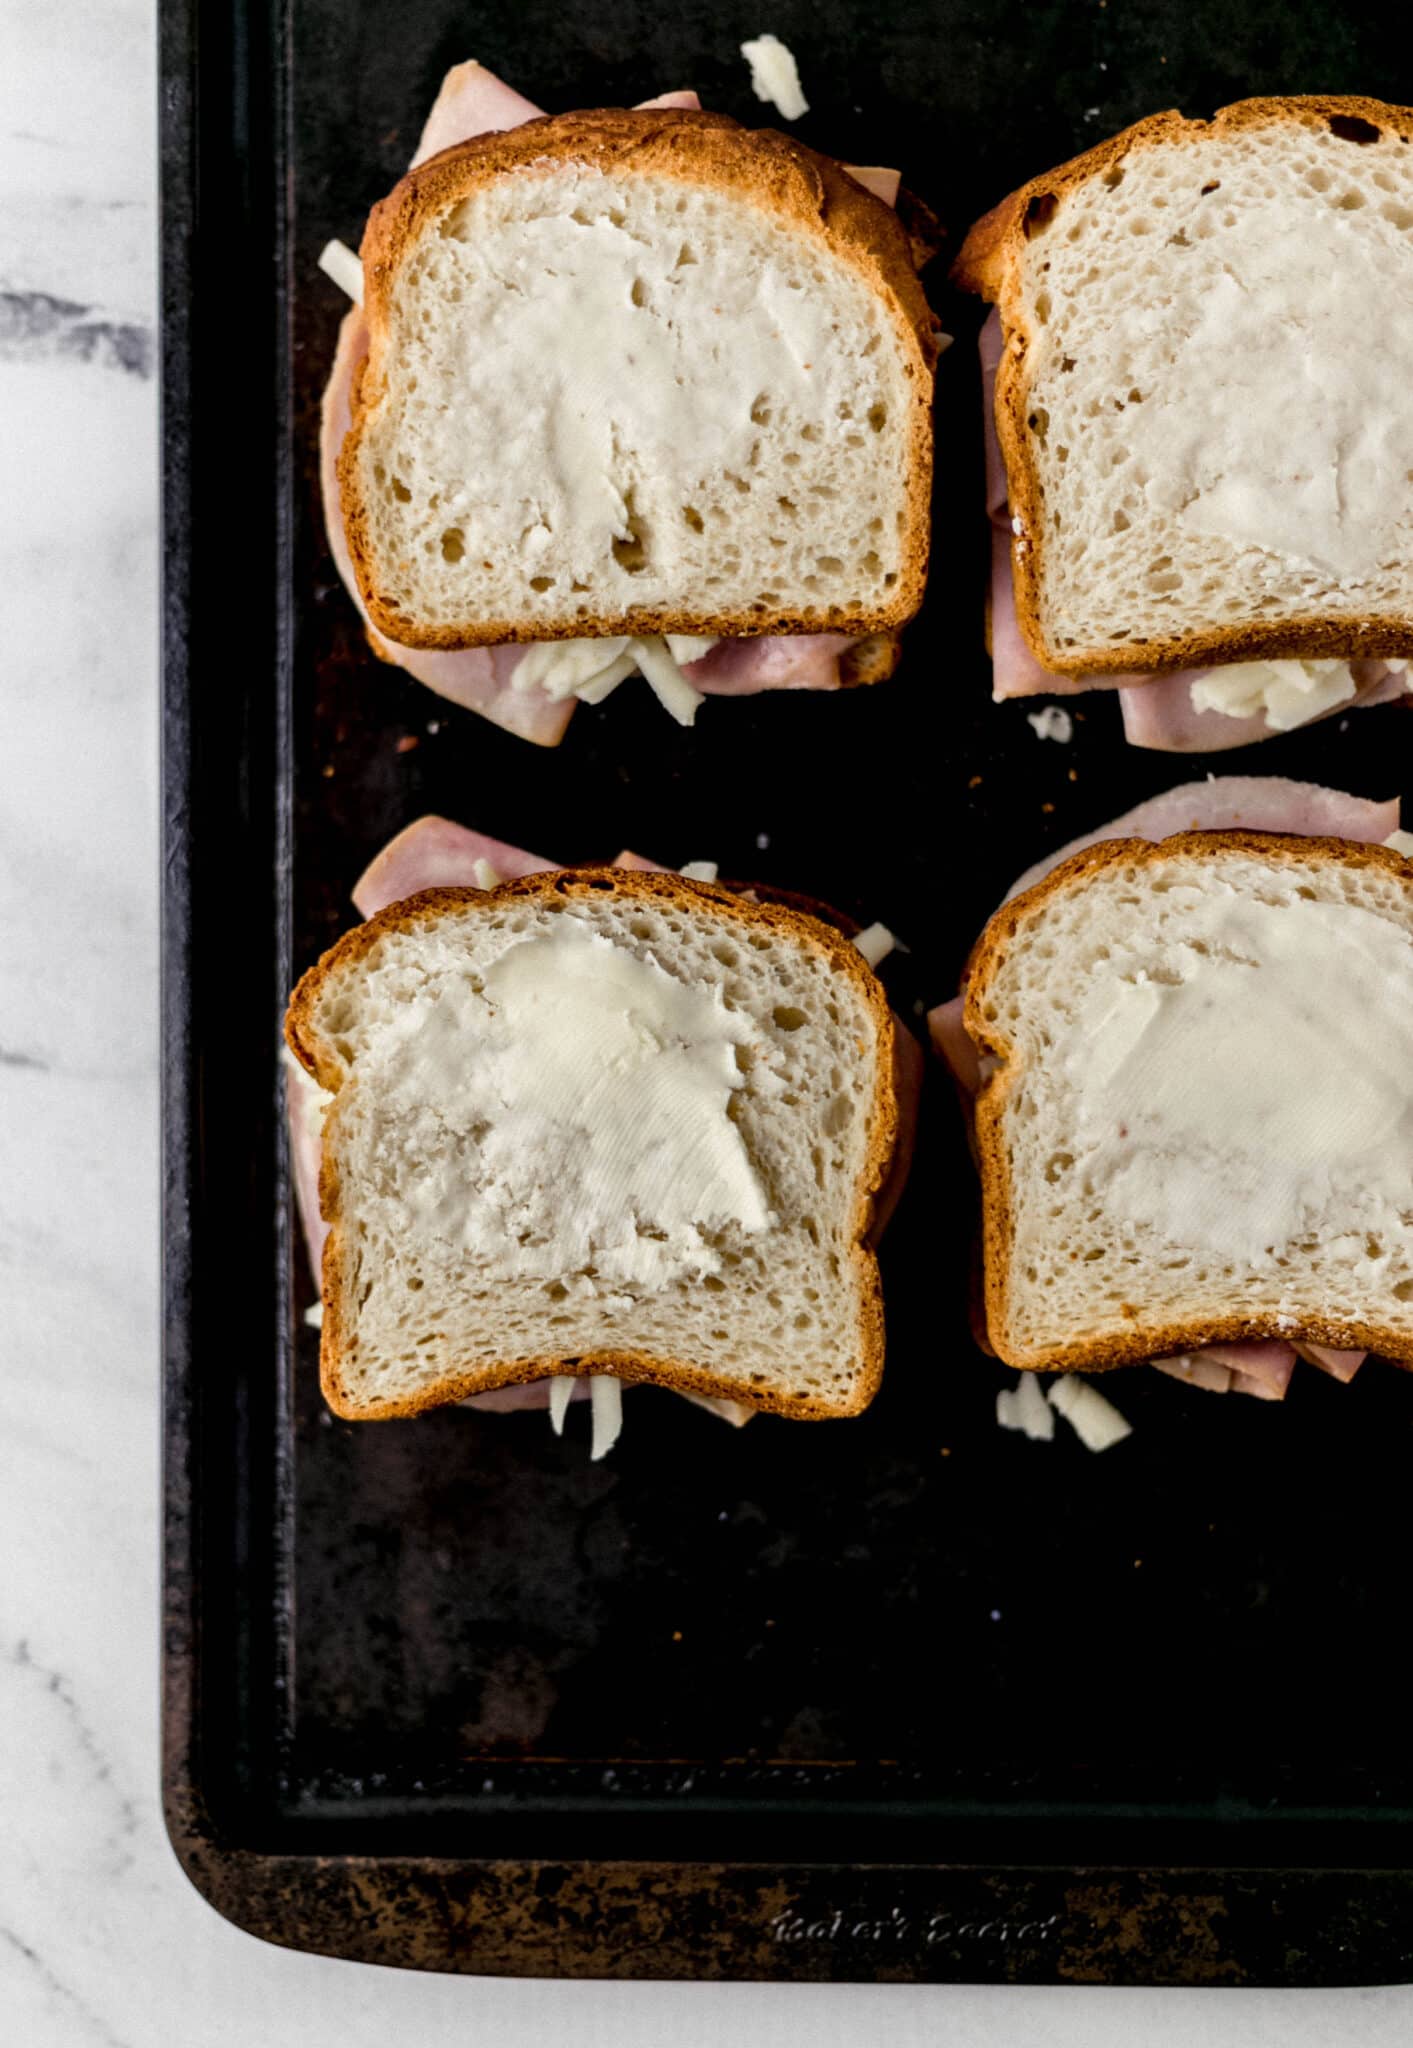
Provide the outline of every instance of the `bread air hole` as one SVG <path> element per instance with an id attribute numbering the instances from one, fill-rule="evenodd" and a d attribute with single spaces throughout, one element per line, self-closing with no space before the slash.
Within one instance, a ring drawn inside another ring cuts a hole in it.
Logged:
<path id="1" fill-rule="evenodd" d="M 611 544 L 613 556 L 619 567 L 629 574 L 640 574 L 649 564 L 649 550 L 647 530 L 637 511 L 631 490 L 624 495 L 626 535 L 614 538 Z"/>
<path id="2" fill-rule="evenodd" d="M 464 535 L 461 529 L 453 527 L 444 531 L 441 537 L 440 549 L 443 560 L 451 564 L 459 563 L 463 559 L 465 551 L 464 542 Z"/>
<path id="3" fill-rule="evenodd" d="M 1362 145 L 1377 143 L 1381 138 L 1381 129 L 1375 124 L 1360 117 L 1340 114 L 1329 116 L 1327 125 L 1331 133 L 1339 139 Z"/>
<path id="4" fill-rule="evenodd" d="M 1049 191 L 1032 195 L 1026 205 L 1023 224 L 1026 238 L 1033 239 L 1045 231 L 1052 223 L 1058 209 L 1058 197 Z"/>

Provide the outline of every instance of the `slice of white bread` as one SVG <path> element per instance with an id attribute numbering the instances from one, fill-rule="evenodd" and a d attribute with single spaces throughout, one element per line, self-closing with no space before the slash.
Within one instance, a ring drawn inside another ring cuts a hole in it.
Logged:
<path id="1" fill-rule="evenodd" d="M 975 1123 L 984 1199 L 985 1314 L 990 1343 L 1013 1367 L 1090 1369 L 1197 1351 L 1209 1343 L 1277 1337 L 1413 1360 L 1413 864 L 1393 850 L 1339 840 L 1232 831 L 1102 842 L 1071 857 L 993 918 L 969 965 L 965 1027 L 983 1056 Z"/>
<path id="2" fill-rule="evenodd" d="M 917 280 L 906 232 L 892 210 L 832 163 L 786 137 L 699 112 L 655 108 L 562 115 L 473 139 L 414 169 L 372 213 L 361 249 L 370 340 L 338 469 L 345 523 L 362 598 L 378 630 L 406 646 L 445 647 L 597 635 L 885 632 L 911 617 L 921 600 L 928 548 L 934 322 Z"/>
<path id="3" fill-rule="evenodd" d="M 867 1237 L 897 1140 L 893 1021 L 881 986 L 844 934 L 798 910 L 668 875 L 598 868 L 535 874 L 489 890 L 434 889 L 393 905 L 346 935 L 298 984 L 286 1019 L 289 1047 L 334 1099 L 325 1123 L 320 1205 L 331 1226 L 323 1261 L 322 1379 L 329 1404 L 348 1418 L 394 1417 L 549 1374 L 608 1373 L 806 1418 L 856 1414 L 872 1398 L 882 1369 L 883 1321 L 876 1262 Z"/>
<path id="4" fill-rule="evenodd" d="M 1413 216 L 1413 111 L 1362 98 L 1297 98 L 1242 101 L 1205 122 L 1160 113 L 1019 190 L 971 231 L 954 271 L 959 281 L 999 305 L 1005 342 L 995 388 L 995 417 L 1008 478 L 1017 615 L 1029 648 L 1049 671 L 1074 676 L 1266 658 L 1413 654 Z"/>

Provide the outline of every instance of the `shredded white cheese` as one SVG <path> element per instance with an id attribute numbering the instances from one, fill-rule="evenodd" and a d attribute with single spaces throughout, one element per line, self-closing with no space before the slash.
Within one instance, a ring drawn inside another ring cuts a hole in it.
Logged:
<path id="1" fill-rule="evenodd" d="M 573 692 L 579 701 L 592 705 L 600 704 L 625 680 L 636 672 L 636 665 L 631 655 L 626 653 L 619 657 L 589 682 Z"/>
<path id="2" fill-rule="evenodd" d="M 619 1438 L 622 1427 L 622 1401 L 621 1382 L 612 1376 L 596 1375 L 591 1378 L 590 1389 L 592 1416 L 591 1462 L 597 1462 L 607 1455 Z"/>
<path id="3" fill-rule="evenodd" d="M 751 1406 L 722 1397 L 708 1396 L 680 1388 L 675 1390 L 681 1398 L 705 1410 L 735 1428 L 740 1428 L 753 1419 L 758 1411 Z"/>
<path id="4" fill-rule="evenodd" d="M 1069 713 L 1057 705 L 1047 705 L 1037 712 L 1027 713 L 1027 720 L 1039 739 L 1055 741 L 1062 744 L 1070 743 L 1073 735 L 1073 719 Z"/>
<path id="5" fill-rule="evenodd" d="M 889 929 L 876 921 L 857 934 L 853 941 L 854 945 L 871 968 L 876 968 L 899 944 Z"/>
<path id="6" fill-rule="evenodd" d="M 556 1436 L 562 1435 L 564 1420 L 574 1391 L 574 1377 L 566 1375 L 552 1376 L 549 1392 L 549 1417 L 552 1428 Z"/>
<path id="7" fill-rule="evenodd" d="M 664 706 L 681 724 L 691 725 L 702 696 L 681 673 L 681 665 L 698 659 L 716 643 L 713 638 L 675 635 L 663 636 L 583 638 L 531 644 L 514 667 L 511 687 L 524 694 L 538 689 L 557 703 L 572 697 L 591 705 L 601 704 L 627 677 L 641 671 Z"/>
<path id="8" fill-rule="evenodd" d="M 1086 1447 L 1093 1452 L 1105 1450 L 1131 1434 L 1131 1426 L 1115 1407 L 1087 1381 L 1074 1375 L 1061 1375 L 1048 1390 L 1048 1401 L 1069 1423 Z"/>
<path id="9" fill-rule="evenodd" d="M 1398 852 L 1406 857 L 1413 857 L 1413 833 L 1398 829 L 1381 843 L 1386 847 Z"/>
<path id="10" fill-rule="evenodd" d="M 1154 1369 L 1183 1383 L 1195 1386 L 1205 1390 L 1225 1393 L 1230 1390 L 1233 1377 L 1231 1369 L 1218 1361 L 1192 1354 L 1182 1354 L 1171 1358 L 1152 1360 Z"/>
<path id="11" fill-rule="evenodd" d="M 474 863 L 473 868 L 476 887 L 489 892 L 500 885 L 501 878 L 489 860 L 479 857 Z"/>
<path id="12" fill-rule="evenodd" d="M 711 861 L 692 861 L 683 865 L 678 872 L 685 878 L 710 883 L 716 882 L 718 878 L 718 863 Z"/>
<path id="13" fill-rule="evenodd" d="M 679 666 L 684 667 L 704 657 L 718 642 L 718 636 L 701 636 L 678 634 L 668 634 L 664 636 L 668 649 Z"/>
<path id="14" fill-rule="evenodd" d="M 750 66 L 752 87 L 758 100 L 774 105 L 787 120 L 797 120 L 809 110 L 801 85 L 796 59 L 790 49 L 773 34 L 766 33 L 742 44 L 739 50 Z"/>
<path id="15" fill-rule="evenodd" d="M 306 1326 L 318 1330 L 322 1330 L 324 1315 L 324 1306 L 322 1301 L 317 1301 L 305 1310 L 303 1320 Z"/>
<path id="16" fill-rule="evenodd" d="M 999 1390 L 996 1400 L 996 1420 L 1002 1428 L 1021 1431 L 1031 1441 L 1049 1441 L 1053 1439 L 1055 1427 L 1054 1414 L 1046 1399 L 1035 1373 L 1022 1373 L 1015 1388 Z"/>
<path id="17" fill-rule="evenodd" d="M 318 267 L 355 303 L 361 307 L 364 301 L 364 279 L 360 258 L 340 240 L 334 239 L 327 243 L 318 257 Z"/>
<path id="18" fill-rule="evenodd" d="M 680 725 L 693 725 L 702 697 L 685 678 L 665 640 L 658 635 L 629 640 L 628 650 L 661 703 Z"/>
<path id="19" fill-rule="evenodd" d="M 1348 661 L 1336 659 L 1308 660 L 1262 660 L 1218 666 L 1191 683 L 1189 693 L 1194 711 L 1212 711 L 1238 719 L 1261 714 L 1268 729 L 1281 732 L 1295 729 L 1356 696 L 1356 686 Z"/>
<path id="20" fill-rule="evenodd" d="M 515 666 L 511 686 L 521 693 L 540 688 L 553 701 L 562 701 L 578 693 L 583 687 L 599 680 L 625 653 L 629 646 L 628 636 L 569 639 L 530 644 Z"/>

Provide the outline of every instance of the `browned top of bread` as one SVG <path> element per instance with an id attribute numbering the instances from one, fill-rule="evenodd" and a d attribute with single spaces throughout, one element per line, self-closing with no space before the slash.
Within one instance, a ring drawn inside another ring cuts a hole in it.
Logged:
<path id="1" fill-rule="evenodd" d="M 892 208 L 857 183 L 839 164 L 778 131 L 746 129 L 727 116 L 685 109 L 604 109 L 547 116 L 458 144 L 413 169 L 372 209 L 361 246 L 370 346 L 353 384 L 351 428 L 338 463 L 345 529 L 362 599 L 376 628 L 403 645 L 434 648 L 613 634 L 661 634 L 704 630 L 698 611 L 634 607 L 614 616 L 527 627 L 515 620 L 476 619 L 454 627 L 412 621 L 385 603 L 373 575 L 368 521 L 356 457 L 363 426 L 388 376 L 390 291 L 402 258 L 431 217 L 497 178 L 569 162 L 618 171 L 657 172 L 740 194 L 811 236 L 821 236 L 888 308 L 917 373 L 912 378 L 906 565 L 889 600 L 867 614 L 752 614 L 712 622 L 711 631 L 752 635 L 820 632 L 883 633 L 906 622 L 919 608 L 925 583 L 930 526 L 932 377 L 938 353 L 939 324 L 919 284 L 910 237 Z"/>
<path id="2" fill-rule="evenodd" d="M 1028 349 L 1035 337 L 1021 283 L 1021 258 L 1029 240 L 1046 226 L 1064 197 L 1089 181 L 1115 172 L 1123 160 L 1158 145 L 1199 145 L 1208 139 L 1276 125 L 1325 121 L 1335 133 L 1356 142 L 1390 131 L 1413 143 L 1413 110 L 1363 96 L 1312 95 L 1250 98 L 1220 109 L 1210 120 L 1191 119 L 1174 110 L 1157 113 L 1017 188 L 971 228 L 952 267 L 952 281 L 998 306 L 1005 344 L 995 382 L 994 417 L 1007 474 L 1010 506 L 1027 541 L 1011 545 L 1017 620 L 1030 651 L 1052 672 L 1061 675 L 1124 673 L 1139 669 L 1156 674 L 1195 665 L 1272 658 L 1383 657 L 1413 654 L 1413 622 L 1404 617 L 1332 620 L 1317 616 L 1265 626 L 1257 622 L 1196 634 L 1070 652 L 1047 641 L 1040 613 L 1041 558 L 1046 524 L 1031 451 Z"/>
<path id="3" fill-rule="evenodd" d="M 1159 1326 L 1136 1317 L 1132 1331 L 1048 1347 L 1042 1355 L 1017 1345 L 1009 1335 L 1007 1310 L 1013 1234 L 1012 1197 L 1004 1123 L 1016 1074 L 1007 1065 L 1015 1049 L 999 1019 L 988 1013 L 992 980 L 1007 951 L 1054 899 L 1106 868 L 1190 861 L 1196 875 L 1221 851 L 1248 852 L 1275 863 L 1306 871 L 1336 861 L 1349 868 L 1375 868 L 1393 874 L 1413 889 L 1413 864 L 1392 848 L 1326 837 L 1235 830 L 1182 832 L 1159 842 L 1129 838 L 1101 841 L 1074 854 L 995 913 L 972 952 L 965 973 L 965 1026 L 982 1057 L 1002 1063 L 984 1081 L 975 1105 L 975 1135 L 983 1197 L 984 1299 L 988 1346 L 1007 1364 L 1020 1369 L 1093 1371 L 1196 1351 L 1209 1344 L 1267 1339 L 1364 1349 L 1413 1363 L 1413 1337 L 1370 1321 L 1303 1316 L 1293 1331 L 1288 1313 L 1203 1315 Z"/>
<path id="4" fill-rule="evenodd" d="M 321 1384 L 330 1408 L 349 1419 L 384 1419 L 413 1414 L 498 1388 L 556 1375 L 587 1376 L 600 1374 L 738 1401 L 801 1420 L 855 1415 L 870 1403 L 881 1379 L 884 1353 L 884 1319 L 876 1256 L 869 1239 L 875 1210 L 887 1186 L 899 1134 L 894 1020 L 882 985 L 842 929 L 802 907 L 809 899 L 755 901 L 733 890 L 676 875 L 602 867 L 583 867 L 518 877 L 486 892 L 467 887 L 430 889 L 391 905 L 349 931 L 302 976 L 291 998 L 284 1025 L 288 1048 L 322 1087 L 337 1094 L 345 1072 L 315 1024 L 315 1013 L 330 978 L 356 964 L 389 932 L 409 932 L 448 910 L 563 897 L 587 898 L 605 893 L 711 915 L 743 931 L 768 929 L 826 956 L 830 969 L 851 982 L 871 1012 L 877 1037 L 877 1077 L 867 1156 L 854 1203 L 850 1250 L 860 1301 L 859 1343 L 863 1364 L 851 1401 L 842 1407 L 807 1394 L 790 1395 L 719 1376 L 689 1361 L 629 1350 L 604 1350 L 567 1357 L 552 1353 L 468 1364 L 411 1398 L 372 1404 L 351 1395 L 341 1369 L 352 1326 L 345 1252 L 340 1222 L 341 1192 L 337 1161 L 326 1146 L 320 1173 L 320 1211 L 330 1227 L 324 1250 L 322 1283 Z"/>

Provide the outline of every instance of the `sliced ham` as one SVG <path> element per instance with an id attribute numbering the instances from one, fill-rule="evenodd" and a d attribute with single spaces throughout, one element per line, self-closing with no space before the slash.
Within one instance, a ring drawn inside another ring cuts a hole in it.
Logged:
<path id="1" fill-rule="evenodd" d="M 1260 1400 L 1283 1400 L 1297 1359 L 1294 1347 L 1278 1342 L 1251 1342 L 1209 1347 L 1174 1359 L 1152 1360 L 1153 1368 L 1183 1382 L 1209 1391 L 1244 1393 Z"/>
<path id="2" fill-rule="evenodd" d="M 555 863 L 437 816 L 424 816 L 398 834 L 371 862 L 352 889 L 352 900 L 365 920 L 389 904 L 433 887 L 477 886 L 478 863 L 486 861 L 500 882 L 552 869 Z"/>
<path id="3" fill-rule="evenodd" d="M 543 110 L 513 89 L 478 62 L 470 61 L 454 66 L 445 76 L 409 165 L 414 169 L 433 156 L 483 133 L 502 132 L 539 117 Z M 695 95 L 685 97 L 695 105 Z"/>
<path id="4" fill-rule="evenodd" d="M 844 165 L 844 169 L 855 181 L 892 209 L 896 207 L 900 183 L 900 173 L 895 169 L 873 166 Z"/>
<path id="5" fill-rule="evenodd" d="M 768 690 L 832 690 L 840 687 L 840 659 L 857 642 L 851 637 L 838 634 L 808 634 L 747 639 L 721 639 L 699 659 L 686 665 L 683 671 L 693 687 L 707 695 L 735 696 L 756 694 Z"/>
<path id="6" fill-rule="evenodd" d="M 351 422 L 350 398 L 354 373 L 368 350 L 367 327 L 360 309 L 352 309 L 341 324 L 334 364 L 321 409 L 320 469 L 326 532 L 340 578 L 359 611 L 373 652 L 441 696 L 534 743 L 553 747 L 560 742 L 576 707 L 573 697 L 555 703 L 540 688 L 516 689 L 515 672 L 528 647 L 520 645 L 445 651 L 407 648 L 379 633 L 368 619 L 357 588 L 344 533 L 337 479 L 337 458 Z M 684 671 L 702 694 L 730 696 L 785 689 L 832 690 L 841 687 L 840 658 L 856 641 L 845 635 L 821 634 L 724 640 Z M 502 132 L 541 116 L 542 110 L 475 61 L 455 66 L 446 76 L 421 135 L 412 166 L 485 132 Z M 898 173 L 877 167 L 848 167 L 856 180 L 890 205 L 896 203 Z M 701 105 L 696 92 L 681 89 L 641 102 L 640 107 L 695 110 Z"/>
<path id="7" fill-rule="evenodd" d="M 1294 1347 L 1303 1358 L 1330 1376 L 1344 1383 L 1349 1383 L 1368 1354 L 1364 1351 L 1336 1349 L 1303 1341 Z"/>
<path id="8" fill-rule="evenodd" d="M 1263 713 L 1240 718 L 1192 705 L 1191 686 L 1211 670 L 1207 666 L 1173 671 L 1157 676 L 1133 671 L 1086 677 L 1051 674 L 1034 655 L 1021 632 L 1015 605 L 1007 476 L 995 424 L 994 385 L 1004 346 L 999 310 L 993 309 L 980 331 L 979 350 L 982 373 L 987 511 L 991 529 L 989 624 L 995 702 L 1039 695 L 1069 696 L 1099 690 L 1118 690 L 1126 740 L 1132 745 L 1152 750 L 1197 753 L 1229 750 L 1277 736 Z M 1380 660 L 1358 660 L 1350 663 L 1355 694 L 1308 722 L 1408 696 L 1408 675 Z"/>
<path id="9" fill-rule="evenodd" d="M 1156 1359 L 1150 1362 L 1156 1371 L 1185 1383 L 1210 1391 L 1225 1393 L 1231 1390 L 1233 1376 L 1229 1367 L 1216 1361 L 1200 1351 L 1172 1358 Z"/>
<path id="10" fill-rule="evenodd" d="M 624 849 L 615 858 L 612 865 L 630 871 L 649 873 L 660 873 L 669 871 L 661 864 L 657 863 L 630 850 Z"/>
<path id="11" fill-rule="evenodd" d="M 1089 833 L 1078 836 L 1025 871 L 1003 899 L 1009 902 L 1075 852 L 1109 839 L 1135 837 L 1158 841 L 1180 831 L 1242 828 L 1311 836 L 1332 836 L 1378 845 L 1400 829 L 1400 800 L 1374 801 L 1315 784 L 1274 777 L 1210 777 L 1165 791 Z M 1151 1361 L 1164 1374 L 1210 1391 L 1243 1393 L 1265 1400 L 1283 1400 L 1299 1356 L 1342 1382 L 1352 1379 L 1366 1354 L 1299 1342 L 1253 1340 L 1210 1346 L 1181 1357 Z M 932 1045 L 952 1073 L 966 1107 L 970 1134 L 970 1105 L 982 1084 L 980 1058 L 964 1024 L 964 993 L 933 1008 L 926 1017 Z"/>
<path id="12" fill-rule="evenodd" d="M 286 1105 L 290 1147 L 291 1174 L 298 1216 L 308 1255 L 311 1274 L 317 1282 L 322 1271 L 322 1255 L 329 1228 L 320 1215 L 319 1182 L 322 1151 L 322 1091 L 292 1055 L 286 1054 Z"/>
<path id="13" fill-rule="evenodd" d="M 1399 798 L 1380 801 L 1357 797 L 1324 786 L 1275 777 L 1209 777 L 1179 785 L 1148 800 L 1094 831 L 1077 836 L 1027 869 L 1008 892 L 1007 901 L 1032 886 L 1070 855 L 1109 838 L 1136 837 L 1157 841 L 1181 831 L 1243 829 L 1343 838 L 1366 843 L 1380 843 L 1399 828 Z"/>
<path id="14" fill-rule="evenodd" d="M 1217 1364 L 1227 1366 L 1233 1375 L 1233 1390 L 1251 1393 L 1259 1398 L 1279 1400 L 1284 1398 L 1296 1363 L 1295 1346 L 1278 1340 L 1250 1340 L 1204 1347 L 1202 1355 Z"/>

